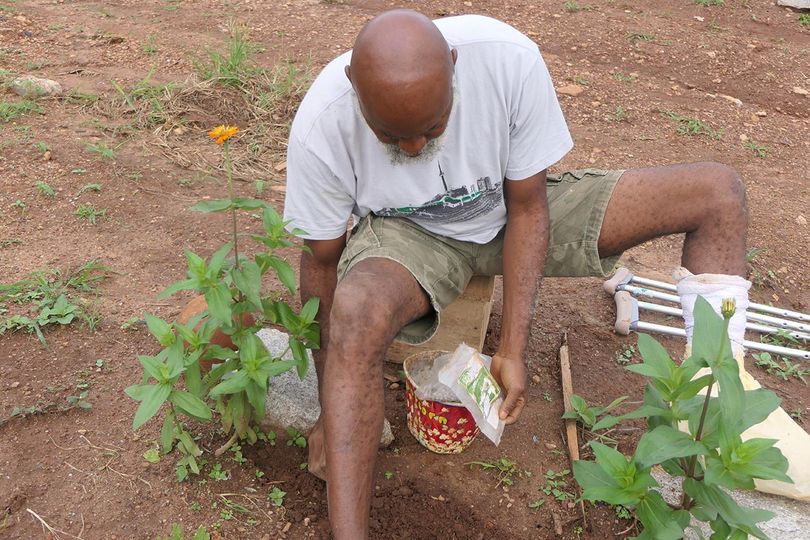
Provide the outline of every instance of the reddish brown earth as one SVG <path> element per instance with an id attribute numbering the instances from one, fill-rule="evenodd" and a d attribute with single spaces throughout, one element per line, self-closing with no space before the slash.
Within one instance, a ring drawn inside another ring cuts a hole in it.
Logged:
<path id="1" fill-rule="evenodd" d="M 38 269 L 72 267 L 96 258 L 115 270 L 94 299 L 101 321 L 95 332 L 78 324 L 46 332 L 49 349 L 27 334 L 2 335 L 0 345 L 0 538 L 48 538 L 35 514 L 56 531 L 53 537 L 94 539 L 149 538 L 168 534 L 174 522 L 193 530 L 201 525 L 222 538 L 326 538 L 325 485 L 299 468 L 306 452 L 284 444 L 247 448 L 243 465 L 227 457 L 216 460 L 232 477 L 222 482 L 208 477 L 213 457 L 202 475 L 180 484 L 173 477 L 173 455 L 152 466 L 142 456 L 159 437 L 157 421 L 131 432 L 135 404 L 122 391 L 141 377 L 135 355 L 155 353 L 158 347 L 141 325 L 125 331 L 121 324 L 146 312 L 174 318 L 189 296 L 157 300 L 155 293 L 184 276 L 184 248 L 208 255 L 228 238 L 225 218 L 190 212 L 193 202 L 223 195 L 221 175 L 204 175 L 205 164 L 162 153 L 155 130 L 134 125 L 112 83 L 128 89 L 149 75 L 157 82 L 182 82 L 195 72 L 192 61 L 225 44 L 229 19 L 249 28 L 251 39 L 263 47 L 254 60 L 267 68 L 284 58 L 317 69 L 349 45 L 366 19 L 395 4 L 381 1 L 123 1 L 113 2 L 0 0 L 0 69 L 57 79 L 66 89 L 101 95 L 95 106 L 64 99 L 41 99 L 43 112 L 0 124 L 0 283 L 11 283 Z M 465 13 L 489 14 L 511 23 L 537 41 L 558 87 L 579 83 L 585 92 L 560 98 L 577 146 L 556 168 L 584 166 L 623 168 L 698 160 L 720 160 L 736 168 L 746 181 L 751 219 L 749 244 L 762 250 L 752 263 L 757 273 L 754 299 L 804 311 L 810 310 L 810 182 L 810 99 L 793 88 L 810 89 L 810 28 L 800 26 L 798 13 L 758 0 L 706 7 L 685 0 L 593 1 L 584 9 L 568 11 L 561 0 L 464 1 L 399 2 L 434 17 Z M 612 334 L 613 302 L 601 292 L 599 279 L 545 280 L 529 346 L 528 363 L 535 379 L 520 423 L 508 429 L 499 448 L 479 439 L 462 455 L 447 457 L 426 452 L 406 431 L 402 389 L 387 390 L 387 411 L 397 438 L 392 447 L 380 452 L 372 514 L 373 538 L 555 538 L 552 514 L 559 514 L 565 538 L 613 538 L 635 534 L 631 521 L 618 520 L 610 508 L 588 506 L 589 525 L 579 532 L 578 509 L 539 493 L 545 471 L 569 468 L 561 433 L 562 402 L 556 353 L 565 329 L 570 337 L 575 391 L 602 405 L 621 394 L 639 398 L 642 380 L 616 364 L 616 354 L 635 339 Z M 187 129 L 169 133 L 171 141 L 198 151 L 199 159 L 219 159 L 204 130 L 224 121 L 247 127 L 247 117 L 216 93 L 186 117 Z M 623 263 L 642 274 L 665 278 L 678 259 L 680 238 L 657 241 L 627 253 Z M 750 369 L 810 426 L 810 389 L 796 378 L 785 382 L 751 365 Z M 283 145 L 269 142 L 258 160 L 268 186 L 262 197 L 280 208 L 283 201 Z M 507 490 L 491 476 L 466 462 L 510 458 L 525 473 Z M 659 109 L 698 118 L 723 134 L 721 138 L 677 135 L 675 123 L 659 114 Z M 74 207 L 86 201 L 106 210 L 108 218 L 92 225 L 73 216 Z M 79 384 L 87 385 L 92 408 L 63 410 Z M 101 161 L 85 144 L 103 142 L 116 149 L 115 160 Z M 223 442 L 211 427 L 198 426 L 201 445 L 210 450 Z M 273 507 L 265 494 L 275 485 L 287 492 L 282 509 Z M 623 450 L 630 452 L 638 431 L 615 432 Z M 486 349 L 496 347 L 499 317 L 496 303 Z M 57 197 L 47 198 L 34 189 L 38 180 L 55 187 Z M 226 520 L 224 497 L 246 508 Z M 10 418 L 15 407 L 39 407 L 43 413 Z M 268 129 L 283 141 L 285 116 Z M 255 195 L 253 182 L 238 182 L 240 195 Z M 86 183 L 101 183 L 101 191 L 75 195 Z M 41 140 L 51 148 L 49 161 L 32 145 Z M 759 158 L 743 139 L 768 149 Z M 239 226 L 253 230 L 257 222 L 246 218 Z M 538 510 L 527 507 L 540 497 L 546 501 Z M 2 93 L 1 102 L 20 101 L 10 93 Z M 673 339 L 667 343 L 676 354 L 683 346 Z"/>

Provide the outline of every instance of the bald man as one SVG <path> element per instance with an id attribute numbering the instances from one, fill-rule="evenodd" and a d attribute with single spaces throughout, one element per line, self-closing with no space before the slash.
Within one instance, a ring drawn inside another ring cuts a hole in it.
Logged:
<path id="1" fill-rule="evenodd" d="M 315 353 L 322 415 L 310 438 L 309 470 L 326 478 L 330 519 L 335 538 L 366 538 L 375 458 L 384 418 L 382 367 L 385 352 L 395 338 L 411 343 L 425 342 L 435 331 L 442 310 L 462 291 L 473 274 L 504 275 L 502 333 L 491 367 L 506 396 L 500 414 L 507 424 L 515 422 L 524 406 L 527 383 L 524 356 L 540 276 L 604 276 L 625 249 L 665 234 L 686 233 L 682 262 L 691 271 L 743 276 L 747 219 L 743 185 L 733 170 L 717 163 L 705 163 L 623 171 L 582 170 L 547 176 L 546 170 L 574 146 L 537 45 L 512 27 L 484 16 L 463 16 L 431 21 L 417 12 L 398 10 L 378 15 L 359 32 L 354 49 L 331 62 L 315 81 L 298 110 L 289 138 L 286 216 L 311 250 L 301 258 L 301 296 L 320 297 L 321 350 Z M 353 214 L 359 221 L 347 241 L 347 222 Z"/>

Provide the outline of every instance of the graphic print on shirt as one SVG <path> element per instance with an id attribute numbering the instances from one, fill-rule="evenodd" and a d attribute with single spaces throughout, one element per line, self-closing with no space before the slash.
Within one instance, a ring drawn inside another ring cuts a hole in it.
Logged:
<path id="1" fill-rule="evenodd" d="M 393 208 L 384 208 L 374 212 L 377 216 L 388 217 L 406 217 L 416 222 L 423 221 L 435 223 L 452 223 L 470 220 L 490 212 L 500 206 L 502 199 L 501 181 L 493 184 L 489 176 L 481 177 L 468 185 L 450 189 L 446 184 L 441 164 L 438 164 L 439 174 L 444 191 L 437 194 L 429 200 L 419 205 Z"/>

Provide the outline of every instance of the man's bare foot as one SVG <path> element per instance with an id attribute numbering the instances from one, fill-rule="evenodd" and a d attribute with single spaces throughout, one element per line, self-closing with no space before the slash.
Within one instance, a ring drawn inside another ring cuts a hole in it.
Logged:
<path id="1" fill-rule="evenodd" d="M 324 433 L 321 416 L 319 417 L 314 426 L 308 438 L 308 463 L 307 467 L 309 472 L 326 482 L 326 458 Z"/>

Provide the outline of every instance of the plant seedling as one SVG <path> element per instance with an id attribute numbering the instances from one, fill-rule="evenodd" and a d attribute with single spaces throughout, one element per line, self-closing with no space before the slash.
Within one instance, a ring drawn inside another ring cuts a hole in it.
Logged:
<path id="1" fill-rule="evenodd" d="M 482 469 L 495 472 L 497 476 L 498 480 L 496 487 L 501 485 L 510 486 L 514 485 L 514 477 L 530 476 L 530 472 L 521 470 L 517 468 L 517 464 L 513 461 L 507 458 L 503 458 L 493 461 L 476 461 L 465 463 L 471 467 L 478 466 Z"/>
<path id="2" fill-rule="evenodd" d="M 385 471 L 384 475 L 385 479 L 389 480 L 395 477 L 394 473 L 391 471 Z"/>
<path id="3" fill-rule="evenodd" d="M 268 497 L 275 506 L 279 507 L 283 505 L 284 499 L 287 493 L 276 486 L 275 485 L 269 493 L 268 492 Z"/>
<path id="4" fill-rule="evenodd" d="M 801 26 L 806 27 L 810 27 L 810 14 L 800 14 L 798 19 Z"/>
<path id="5" fill-rule="evenodd" d="M 209 473 L 209 477 L 214 480 L 219 481 L 226 481 L 231 477 L 229 472 L 222 469 L 222 465 L 218 463 L 213 465 L 212 469 Z"/>
<path id="6" fill-rule="evenodd" d="M 116 155 L 114 149 L 108 146 L 105 142 L 95 143 L 91 143 L 85 142 L 85 145 L 88 151 L 97 154 L 101 158 L 112 160 L 115 160 Z"/>
<path id="7" fill-rule="evenodd" d="M 90 224 L 95 225 L 99 219 L 103 219 L 107 217 L 107 209 L 102 208 L 100 209 L 96 208 L 92 203 L 82 203 L 76 207 L 73 213 L 77 218 L 87 220 Z"/>
<path id="8" fill-rule="evenodd" d="M 777 356 L 776 359 L 768 352 L 761 352 L 761 353 L 751 355 L 756 359 L 755 364 L 760 367 L 764 368 L 767 372 L 779 378 L 784 381 L 787 381 L 793 377 L 800 380 L 806 384 L 805 375 L 810 375 L 810 369 L 803 368 L 801 364 L 795 364 L 785 357 Z"/>
<path id="9" fill-rule="evenodd" d="M 307 442 L 303 435 L 295 428 L 289 425 L 286 430 L 288 435 L 287 446 L 291 446 L 294 445 L 300 448 L 307 448 Z"/>
<path id="10" fill-rule="evenodd" d="M 56 196 L 56 193 L 52 186 L 47 183 L 43 181 L 38 181 L 35 185 L 36 189 L 42 194 L 48 197 L 52 198 Z"/>
<path id="11" fill-rule="evenodd" d="M 95 183 L 88 183 L 81 187 L 79 191 L 77 192 L 76 197 L 80 196 L 84 193 L 90 191 L 96 192 L 100 192 L 102 188 L 101 184 Z"/>
<path id="12" fill-rule="evenodd" d="M 625 365 L 630 364 L 636 352 L 635 346 L 625 344 L 620 351 L 616 353 L 615 360 L 619 365 Z"/>
<path id="13" fill-rule="evenodd" d="M 49 150 L 49 147 L 47 143 L 43 141 L 40 141 L 31 145 L 33 147 L 40 152 L 43 153 Z"/>
<path id="14" fill-rule="evenodd" d="M 545 481 L 545 485 L 539 488 L 544 494 L 552 496 L 558 501 L 561 502 L 575 499 L 575 494 L 565 489 L 568 485 L 564 478 L 570 474 L 570 470 L 564 469 L 558 472 L 549 469 L 544 475 Z"/>
<path id="15" fill-rule="evenodd" d="M 724 5 L 724 0 L 694 0 L 694 3 L 698 5 L 705 6 L 720 6 Z"/>

